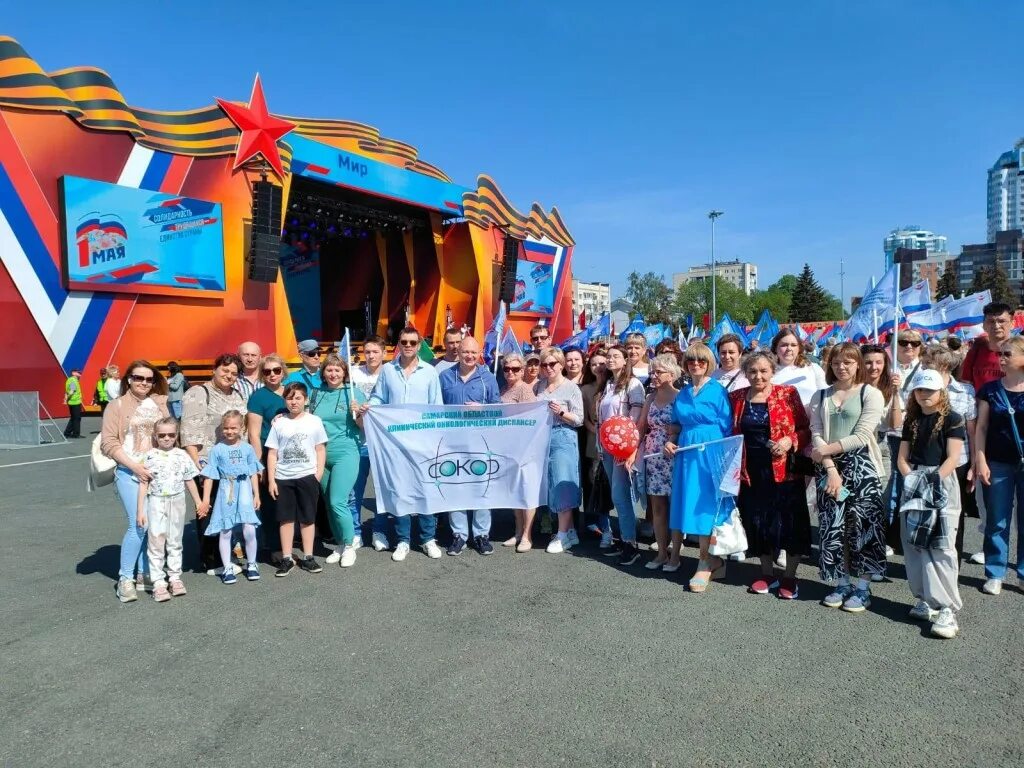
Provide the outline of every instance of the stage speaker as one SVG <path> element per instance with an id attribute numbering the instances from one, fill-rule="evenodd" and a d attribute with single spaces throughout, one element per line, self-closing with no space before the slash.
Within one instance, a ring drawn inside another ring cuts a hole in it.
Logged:
<path id="1" fill-rule="evenodd" d="M 280 238 L 282 203 L 282 188 L 264 180 L 254 181 L 252 187 L 253 200 L 252 211 L 252 223 L 248 264 L 248 276 L 250 280 L 271 283 L 276 282 L 280 255 Z"/>
<path id="2" fill-rule="evenodd" d="M 499 299 L 510 305 L 514 302 L 515 295 L 517 268 L 520 246 L 522 241 L 506 234 L 503 252 L 503 259 Z"/>

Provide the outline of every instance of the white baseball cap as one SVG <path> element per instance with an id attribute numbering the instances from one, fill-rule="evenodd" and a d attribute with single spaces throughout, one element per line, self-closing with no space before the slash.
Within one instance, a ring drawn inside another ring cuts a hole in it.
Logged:
<path id="1" fill-rule="evenodd" d="M 946 388 L 941 374 L 937 371 L 929 369 L 918 370 L 918 372 L 911 381 L 911 390 L 921 389 L 934 390 L 941 390 Z"/>

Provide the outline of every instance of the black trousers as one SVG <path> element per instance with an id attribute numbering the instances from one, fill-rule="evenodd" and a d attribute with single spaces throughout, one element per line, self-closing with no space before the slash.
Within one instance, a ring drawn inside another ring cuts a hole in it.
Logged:
<path id="1" fill-rule="evenodd" d="M 80 432 L 81 428 L 82 407 L 79 403 L 78 405 L 69 405 L 69 419 L 64 432 L 64 436 L 76 438 L 81 436 Z"/>
<path id="2" fill-rule="evenodd" d="M 961 500 L 961 511 L 958 531 L 955 542 L 955 546 L 958 556 L 958 561 L 964 558 L 964 531 L 967 518 L 979 518 L 976 495 L 967 489 L 967 476 L 970 465 L 966 464 L 956 469 L 956 475 L 959 487 Z"/>

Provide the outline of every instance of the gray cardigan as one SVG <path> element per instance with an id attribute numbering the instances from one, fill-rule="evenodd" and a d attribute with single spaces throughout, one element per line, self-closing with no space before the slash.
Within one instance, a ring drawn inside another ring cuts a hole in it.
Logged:
<path id="1" fill-rule="evenodd" d="M 850 397 L 862 397 L 862 407 L 860 416 L 851 435 L 834 441 L 829 435 L 830 417 L 836 409 L 831 398 L 835 390 L 831 387 L 821 390 L 812 397 L 809 407 L 812 437 L 812 445 L 819 448 L 836 441 L 842 446 L 843 453 L 866 447 L 880 479 L 884 482 L 888 479 L 885 475 L 884 463 L 876 439 L 876 430 L 885 406 L 883 394 L 875 387 L 862 384 L 863 394 L 855 389 L 851 391 Z"/>

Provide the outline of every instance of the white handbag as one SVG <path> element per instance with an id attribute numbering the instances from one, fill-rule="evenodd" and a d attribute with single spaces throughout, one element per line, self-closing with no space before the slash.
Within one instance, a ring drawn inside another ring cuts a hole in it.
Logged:
<path id="1" fill-rule="evenodd" d="M 708 551 L 711 556 L 723 557 L 747 551 L 748 543 L 738 509 L 734 508 L 728 519 L 717 525 L 712 529 Z"/>
<path id="2" fill-rule="evenodd" d="M 102 453 L 101 449 L 102 435 L 97 435 L 92 444 L 90 458 L 90 465 L 87 489 L 91 491 L 113 483 L 117 463 Z"/>

